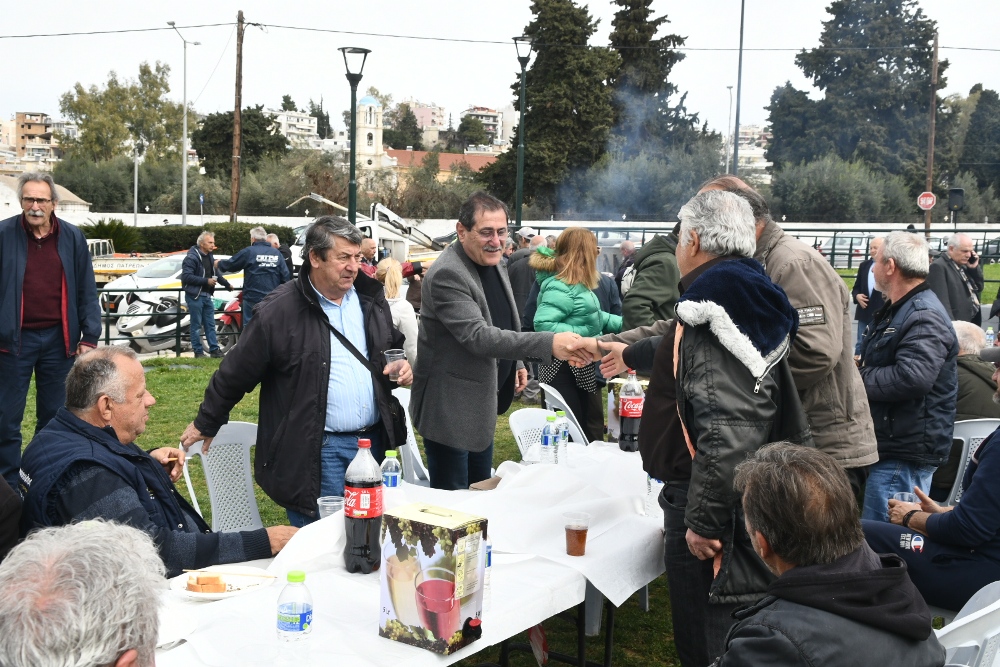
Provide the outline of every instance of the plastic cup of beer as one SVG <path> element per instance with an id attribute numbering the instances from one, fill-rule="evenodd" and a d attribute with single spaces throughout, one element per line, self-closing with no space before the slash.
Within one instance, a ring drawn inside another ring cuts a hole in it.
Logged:
<path id="1" fill-rule="evenodd" d="M 565 522 L 566 548 L 567 554 L 571 556 L 584 556 L 587 537 L 591 515 L 585 512 L 568 512 L 563 514 Z"/>
<path id="2" fill-rule="evenodd" d="M 401 349 L 391 349 L 384 352 L 387 368 L 389 368 L 389 380 L 394 382 L 398 381 L 399 374 L 402 364 L 406 359 L 405 352 Z"/>
<path id="3" fill-rule="evenodd" d="M 327 496 L 318 498 L 318 510 L 320 519 L 343 512 L 344 506 L 344 498 L 340 496 Z"/>
<path id="4" fill-rule="evenodd" d="M 893 494 L 893 499 L 899 501 L 909 503 L 919 503 L 920 501 L 918 497 L 914 493 L 906 492 L 898 492 Z"/>

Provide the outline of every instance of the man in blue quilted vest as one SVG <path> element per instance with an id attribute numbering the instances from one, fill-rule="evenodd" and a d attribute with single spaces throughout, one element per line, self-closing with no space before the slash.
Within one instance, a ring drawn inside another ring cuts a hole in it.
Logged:
<path id="1" fill-rule="evenodd" d="M 285 525 L 243 532 L 214 533 L 172 485 L 183 473 L 184 451 L 174 448 L 159 448 L 146 453 L 134 441 L 145 431 L 150 408 L 156 401 L 147 390 L 143 367 L 129 348 L 111 346 L 98 349 L 78 359 L 66 377 L 67 404 L 34 438 L 22 456 L 19 490 L 23 499 L 22 535 L 37 527 L 55 526 L 99 518 L 136 527 L 152 536 L 170 576 L 211 565 L 270 557 L 279 551 L 297 529 Z"/>

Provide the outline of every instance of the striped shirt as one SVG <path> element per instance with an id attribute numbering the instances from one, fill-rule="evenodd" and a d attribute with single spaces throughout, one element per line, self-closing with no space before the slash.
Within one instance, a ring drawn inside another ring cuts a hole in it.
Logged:
<path id="1" fill-rule="evenodd" d="M 325 431 L 337 433 L 358 431 L 375 423 L 378 415 L 371 372 L 347 349 L 343 346 L 332 331 L 330 337 L 331 354 Z M 353 285 L 343 297 L 340 304 L 334 303 L 321 294 L 310 281 L 330 324 L 346 337 L 364 357 L 369 358 L 362 310 L 359 296 Z"/>

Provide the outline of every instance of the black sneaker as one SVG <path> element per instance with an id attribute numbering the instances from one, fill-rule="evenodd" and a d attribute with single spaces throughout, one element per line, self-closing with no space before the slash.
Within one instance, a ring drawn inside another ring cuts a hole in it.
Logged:
<path id="1" fill-rule="evenodd" d="M 202 352 L 197 352 L 194 354 L 194 358 L 206 358 L 207 355 Z"/>
<path id="2" fill-rule="evenodd" d="M 222 358 L 226 355 L 220 350 L 216 350 L 211 352 L 210 353 L 210 357 L 213 358 Z"/>

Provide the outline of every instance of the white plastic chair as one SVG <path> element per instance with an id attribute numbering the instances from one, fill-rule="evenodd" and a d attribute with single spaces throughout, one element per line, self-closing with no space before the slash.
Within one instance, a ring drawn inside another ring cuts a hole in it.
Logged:
<path id="1" fill-rule="evenodd" d="M 953 486 L 946 500 L 943 505 L 955 505 L 960 501 L 962 493 L 962 484 L 969 462 L 983 440 L 1000 426 L 1000 419 L 976 419 L 959 421 L 954 424 L 953 439 L 963 441 L 962 454 Z"/>
<path id="2" fill-rule="evenodd" d="M 563 410 L 569 422 L 569 427 L 570 441 L 586 445 L 589 445 L 589 441 L 584 434 L 585 432 L 575 415 L 569 407 L 561 394 L 551 386 L 545 383 L 539 383 L 540 388 L 544 391 L 544 401 L 545 407 L 552 411 Z"/>
<path id="3" fill-rule="evenodd" d="M 938 639 L 946 650 L 946 667 L 987 667 L 994 664 L 1000 645 L 1000 588 L 1000 582 L 994 582 L 984 587 L 970 599 L 951 623 L 935 631 Z"/>
<path id="4" fill-rule="evenodd" d="M 408 406 L 410 398 L 410 388 L 398 387 L 391 392 L 402 404 L 406 416 L 407 428 L 407 440 L 405 444 L 399 447 L 400 456 L 403 469 L 403 480 L 408 483 L 424 486 L 429 486 L 429 473 L 421 457 L 416 440 Z"/>
<path id="5" fill-rule="evenodd" d="M 263 527 L 256 501 L 253 483 L 250 449 L 256 443 L 257 424 L 243 422 L 230 422 L 222 427 L 212 442 L 208 455 L 202 453 L 203 440 L 188 448 L 183 473 L 194 509 L 201 515 L 202 513 L 193 488 L 188 470 L 188 462 L 195 456 L 200 456 L 208 489 L 210 505 L 212 510 L 212 530 L 216 532 L 233 532 L 258 529 Z"/>
<path id="6" fill-rule="evenodd" d="M 537 408 L 522 408 L 510 414 L 509 421 L 509 426 L 516 440 L 522 459 L 531 462 L 537 462 L 538 458 L 529 458 L 529 453 L 539 453 L 536 446 L 540 444 L 541 434 L 548 416 L 556 416 L 554 411 Z"/>

